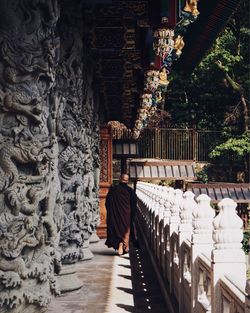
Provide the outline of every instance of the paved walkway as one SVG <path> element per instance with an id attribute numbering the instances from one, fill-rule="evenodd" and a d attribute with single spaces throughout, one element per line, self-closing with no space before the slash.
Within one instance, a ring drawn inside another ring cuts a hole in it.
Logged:
<path id="1" fill-rule="evenodd" d="M 100 240 L 99 242 L 91 245 L 91 249 L 94 255 L 92 260 L 82 262 L 77 264 L 77 269 L 78 277 L 83 281 L 83 287 L 77 291 L 65 294 L 53 300 L 49 308 L 48 313 L 122 313 L 126 312 L 139 313 L 167 313 L 167 311 L 156 277 L 145 248 L 141 242 L 139 251 L 133 247 L 130 247 L 130 253 L 121 257 L 112 249 L 108 249 L 104 244 L 104 240 Z"/>

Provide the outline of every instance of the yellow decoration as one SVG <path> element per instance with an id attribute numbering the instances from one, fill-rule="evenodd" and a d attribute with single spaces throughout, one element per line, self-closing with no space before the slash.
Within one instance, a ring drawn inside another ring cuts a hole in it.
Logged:
<path id="1" fill-rule="evenodd" d="M 199 14 L 199 12 L 197 8 L 197 0 L 186 0 L 186 3 L 184 9 L 185 12 L 189 12 L 194 16 L 198 16 Z"/>
<path id="2" fill-rule="evenodd" d="M 181 55 L 182 51 L 181 51 L 183 48 L 185 44 L 182 36 L 178 35 L 175 40 L 174 49 L 176 49 L 176 53 L 179 57 Z"/>
<path id="3" fill-rule="evenodd" d="M 159 85 L 167 86 L 169 83 L 168 79 L 167 78 L 167 70 L 164 66 L 160 71 L 159 76 Z"/>

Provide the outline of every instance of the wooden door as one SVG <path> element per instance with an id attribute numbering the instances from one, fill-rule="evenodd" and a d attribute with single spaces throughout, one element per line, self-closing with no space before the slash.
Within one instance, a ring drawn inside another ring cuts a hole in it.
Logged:
<path id="1" fill-rule="evenodd" d="M 97 235 L 101 238 L 106 238 L 106 209 L 105 205 L 106 197 L 112 183 L 112 141 L 111 128 L 108 126 L 102 126 L 100 130 L 100 183 L 99 185 L 100 189 L 99 194 L 100 206 L 99 204 L 100 210 L 100 224 L 97 229 Z"/>

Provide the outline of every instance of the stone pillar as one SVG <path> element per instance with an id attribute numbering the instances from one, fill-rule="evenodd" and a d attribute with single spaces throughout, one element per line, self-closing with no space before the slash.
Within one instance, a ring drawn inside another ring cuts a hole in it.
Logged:
<path id="1" fill-rule="evenodd" d="M 95 230 L 90 237 L 89 242 L 91 243 L 89 244 L 96 243 L 99 241 L 100 241 L 100 239 Z"/>
<path id="2" fill-rule="evenodd" d="M 57 173 L 58 147 L 55 131 L 58 103 L 54 90 L 55 78 L 55 70 L 58 60 L 59 39 L 55 36 L 55 30 L 59 15 L 59 8 L 56 0 L 41 1 L 3 0 L 0 4 L 0 102 L 1 106 L 0 117 L 0 243 L 1 250 L 0 261 L 0 271 L 1 281 L 0 300 L 1 312 L 43 312 L 53 296 L 60 293 L 53 270 L 58 270 L 60 265 L 60 257 L 57 252 L 58 238 L 58 232 L 60 228 L 60 186 Z"/>
<path id="3" fill-rule="evenodd" d="M 218 203 L 218 205 L 220 212 L 213 221 L 214 231 L 213 229 L 214 248 L 211 255 L 212 259 L 212 313 L 220 312 L 221 306 L 221 295 L 219 285 L 219 280 L 225 275 L 229 276 L 232 280 L 237 282 L 238 286 L 241 290 L 245 290 L 246 278 L 246 266 L 245 257 L 241 242 L 243 238 L 243 222 L 236 212 L 236 208 L 237 204 L 231 199 L 225 198 Z"/>
<path id="4" fill-rule="evenodd" d="M 73 269 L 76 262 L 93 256 L 89 248 L 89 237 L 94 231 L 99 219 L 98 202 L 99 166 L 99 129 L 98 124 L 99 122 L 96 105 L 93 89 L 93 69 L 91 63 L 90 46 L 87 36 L 84 32 L 82 1 L 73 1 L 69 2 L 62 0 L 60 20 L 58 24 L 57 31 L 61 38 L 60 59 L 57 70 L 57 91 L 61 98 L 57 126 L 57 133 L 59 145 L 59 174 L 62 192 L 60 202 L 63 209 L 63 220 L 60 241 L 60 250 L 62 254 L 63 269 L 60 276 L 62 291 L 69 291 L 81 287 L 82 283 L 73 279 L 77 279 Z M 66 280 L 62 275 L 67 275 Z M 70 283 L 66 287 L 65 282 Z"/>
<path id="5" fill-rule="evenodd" d="M 191 286 L 191 312 L 194 312 L 198 300 L 198 296 L 196 288 L 199 274 L 197 270 L 197 258 L 202 252 L 210 258 L 210 255 L 213 248 L 213 240 L 212 236 L 213 228 L 213 219 L 215 215 L 215 210 L 210 206 L 211 199 L 209 196 L 202 194 L 197 197 L 197 206 L 194 207 L 193 214 L 193 234 L 191 238 L 192 245 L 191 258 L 191 271 L 192 275 Z M 210 305 L 210 301 L 206 298 L 208 297 L 205 291 L 199 300 L 209 309 Z"/>

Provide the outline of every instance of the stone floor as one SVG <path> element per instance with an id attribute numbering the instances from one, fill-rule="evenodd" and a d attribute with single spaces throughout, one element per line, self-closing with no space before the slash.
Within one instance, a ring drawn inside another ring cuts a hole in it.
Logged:
<path id="1" fill-rule="evenodd" d="M 78 277 L 83 281 L 83 286 L 80 290 L 65 294 L 53 300 L 49 308 L 48 313 L 122 313 L 126 312 L 139 313 L 167 313 L 168 311 L 166 307 L 152 266 L 144 245 L 140 242 L 140 249 L 135 249 L 132 245 L 130 248 L 130 253 L 121 257 L 112 249 L 108 249 L 104 244 L 104 240 L 100 240 L 99 242 L 91 245 L 91 249 L 94 255 L 92 260 L 82 262 L 77 264 L 77 269 Z"/>

